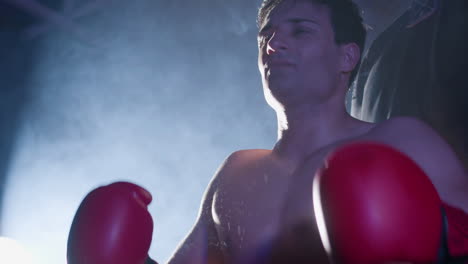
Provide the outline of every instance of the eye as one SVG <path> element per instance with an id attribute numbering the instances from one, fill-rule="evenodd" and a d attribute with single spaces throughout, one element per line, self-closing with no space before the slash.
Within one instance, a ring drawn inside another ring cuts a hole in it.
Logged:
<path id="1" fill-rule="evenodd" d="M 293 34 L 297 36 L 298 35 L 309 33 L 305 30 L 299 29 L 295 30 L 294 31 L 293 33 L 295 33 Z"/>
<path id="2" fill-rule="evenodd" d="M 293 35 L 296 36 L 300 36 L 310 34 L 314 33 L 313 32 L 313 30 L 306 28 L 296 28 L 295 30 L 294 28 Z"/>

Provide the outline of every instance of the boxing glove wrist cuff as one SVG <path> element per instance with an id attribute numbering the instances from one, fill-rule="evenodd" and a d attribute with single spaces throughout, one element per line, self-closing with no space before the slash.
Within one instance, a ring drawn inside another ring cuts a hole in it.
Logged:
<path id="1" fill-rule="evenodd" d="M 438 263 L 457 263 L 464 264 L 468 263 L 468 214 L 461 210 L 442 202 L 442 208 L 441 206 L 443 220 L 442 241 L 438 257 Z"/>

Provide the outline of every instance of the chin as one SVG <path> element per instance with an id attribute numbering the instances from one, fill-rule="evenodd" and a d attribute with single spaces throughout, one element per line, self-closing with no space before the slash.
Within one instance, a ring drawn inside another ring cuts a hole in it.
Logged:
<path id="1" fill-rule="evenodd" d="M 283 80 L 274 82 L 270 82 L 268 85 L 268 89 L 274 97 L 277 97 L 278 99 L 283 98 L 289 97 L 298 91 L 298 87 L 296 83 L 295 83 L 290 79 L 288 80 Z"/>
<path id="2" fill-rule="evenodd" d="M 294 82 L 294 79 L 288 76 L 271 76 L 268 78 L 267 85 L 268 88 L 273 94 L 278 93 L 283 93 L 285 92 L 290 93 L 292 89 L 296 86 Z"/>
<path id="3" fill-rule="evenodd" d="M 294 89 L 294 85 L 285 83 L 270 83 L 269 85 L 264 88 L 264 92 L 265 98 L 269 105 L 275 109 L 279 106 L 283 107 L 282 106 L 289 101 L 294 97 L 295 97 Z"/>

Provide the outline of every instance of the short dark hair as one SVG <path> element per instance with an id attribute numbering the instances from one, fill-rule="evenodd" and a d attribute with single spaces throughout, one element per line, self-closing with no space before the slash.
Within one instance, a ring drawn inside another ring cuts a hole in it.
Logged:
<path id="1" fill-rule="evenodd" d="M 366 36 L 366 29 L 358 7 L 352 0 L 303 0 L 305 1 L 309 1 L 316 4 L 324 5 L 330 10 L 331 24 L 334 31 L 334 38 L 336 44 L 356 43 L 360 49 L 361 54 L 361 58 L 363 53 Z M 278 5 L 284 1 L 292 1 L 290 0 L 263 0 L 262 4 L 259 10 L 257 20 L 257 24 L 259 28 L 263 25 L 265 19 Z M 360 59 L 358 63 L 351 73 L 349 85 L 352 83 L 359 69 L 361 59 Z M 291 0 L 295 2 L 299 0 Z"/>

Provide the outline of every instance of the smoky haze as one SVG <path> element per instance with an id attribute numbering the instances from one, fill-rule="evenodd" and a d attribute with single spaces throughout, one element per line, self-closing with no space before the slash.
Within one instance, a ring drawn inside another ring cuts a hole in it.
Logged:
<path id="1" fill-rule="evenodd" d="M 25 246 L 39 264 L 61 264 L 65 261 L 68 232 L 75 212 L 84 196 L 91 190 L 99 186 L 122 180 L 134 182 L 148 189 L 153 195 L 153 201 L 149 208 L 155 223 L 153 242 L 149 255 L 163 264 L 194 224 L 203 192 L 219 165 L 232 151 L 250 148 L 272 148 L 276 139 L 276 121 L 274 113 L 265 103 L 257 67 L 256 14 L 261 1 L 240 1 L 200 0 L 196 1 L 166 0 L 102 1 L 105 8 L 75 20 L 80 29 L 78 33 L 51 26 L 47 32 L 34 38 L 36 59 L 25 83 L 31 90 L 16 137 L 15 147 L 11 154 L 3 212 L 3 235 L 16 239 Z"/>
<path id="2" fill-rule="evenodd" d="M 19 240 L 31 252 L 38 263 L 64 264 L 68 231 L 75 212 L 83 197 L 93 188 L 119 180 L 131 181 L 143 186 L 152 192 L 154 199 L 149 209 L 155 220 L 155 229 L 150 255 L 162 263 L 166 260 L 193 225 L 205 187 L 222 161 L 234 150 L 248 148 L 271 148 L 276 138 L 274 114 L 264 102 L 256 61 L 256 30 L 255 19 L 259 2 L 232 3 L 228 6 L 220 1 L 111 1 L 108 7 L 91 16 L 79 20 L 82 35 L 76 37 L 65 31 L 52 30 L 46 35 L 38 39 L 37 60 L 27 84 L 34 87 L 17 136 L 17 143 L 10 166 L 8 186 L 5 196 L 4 235 Z"/>

